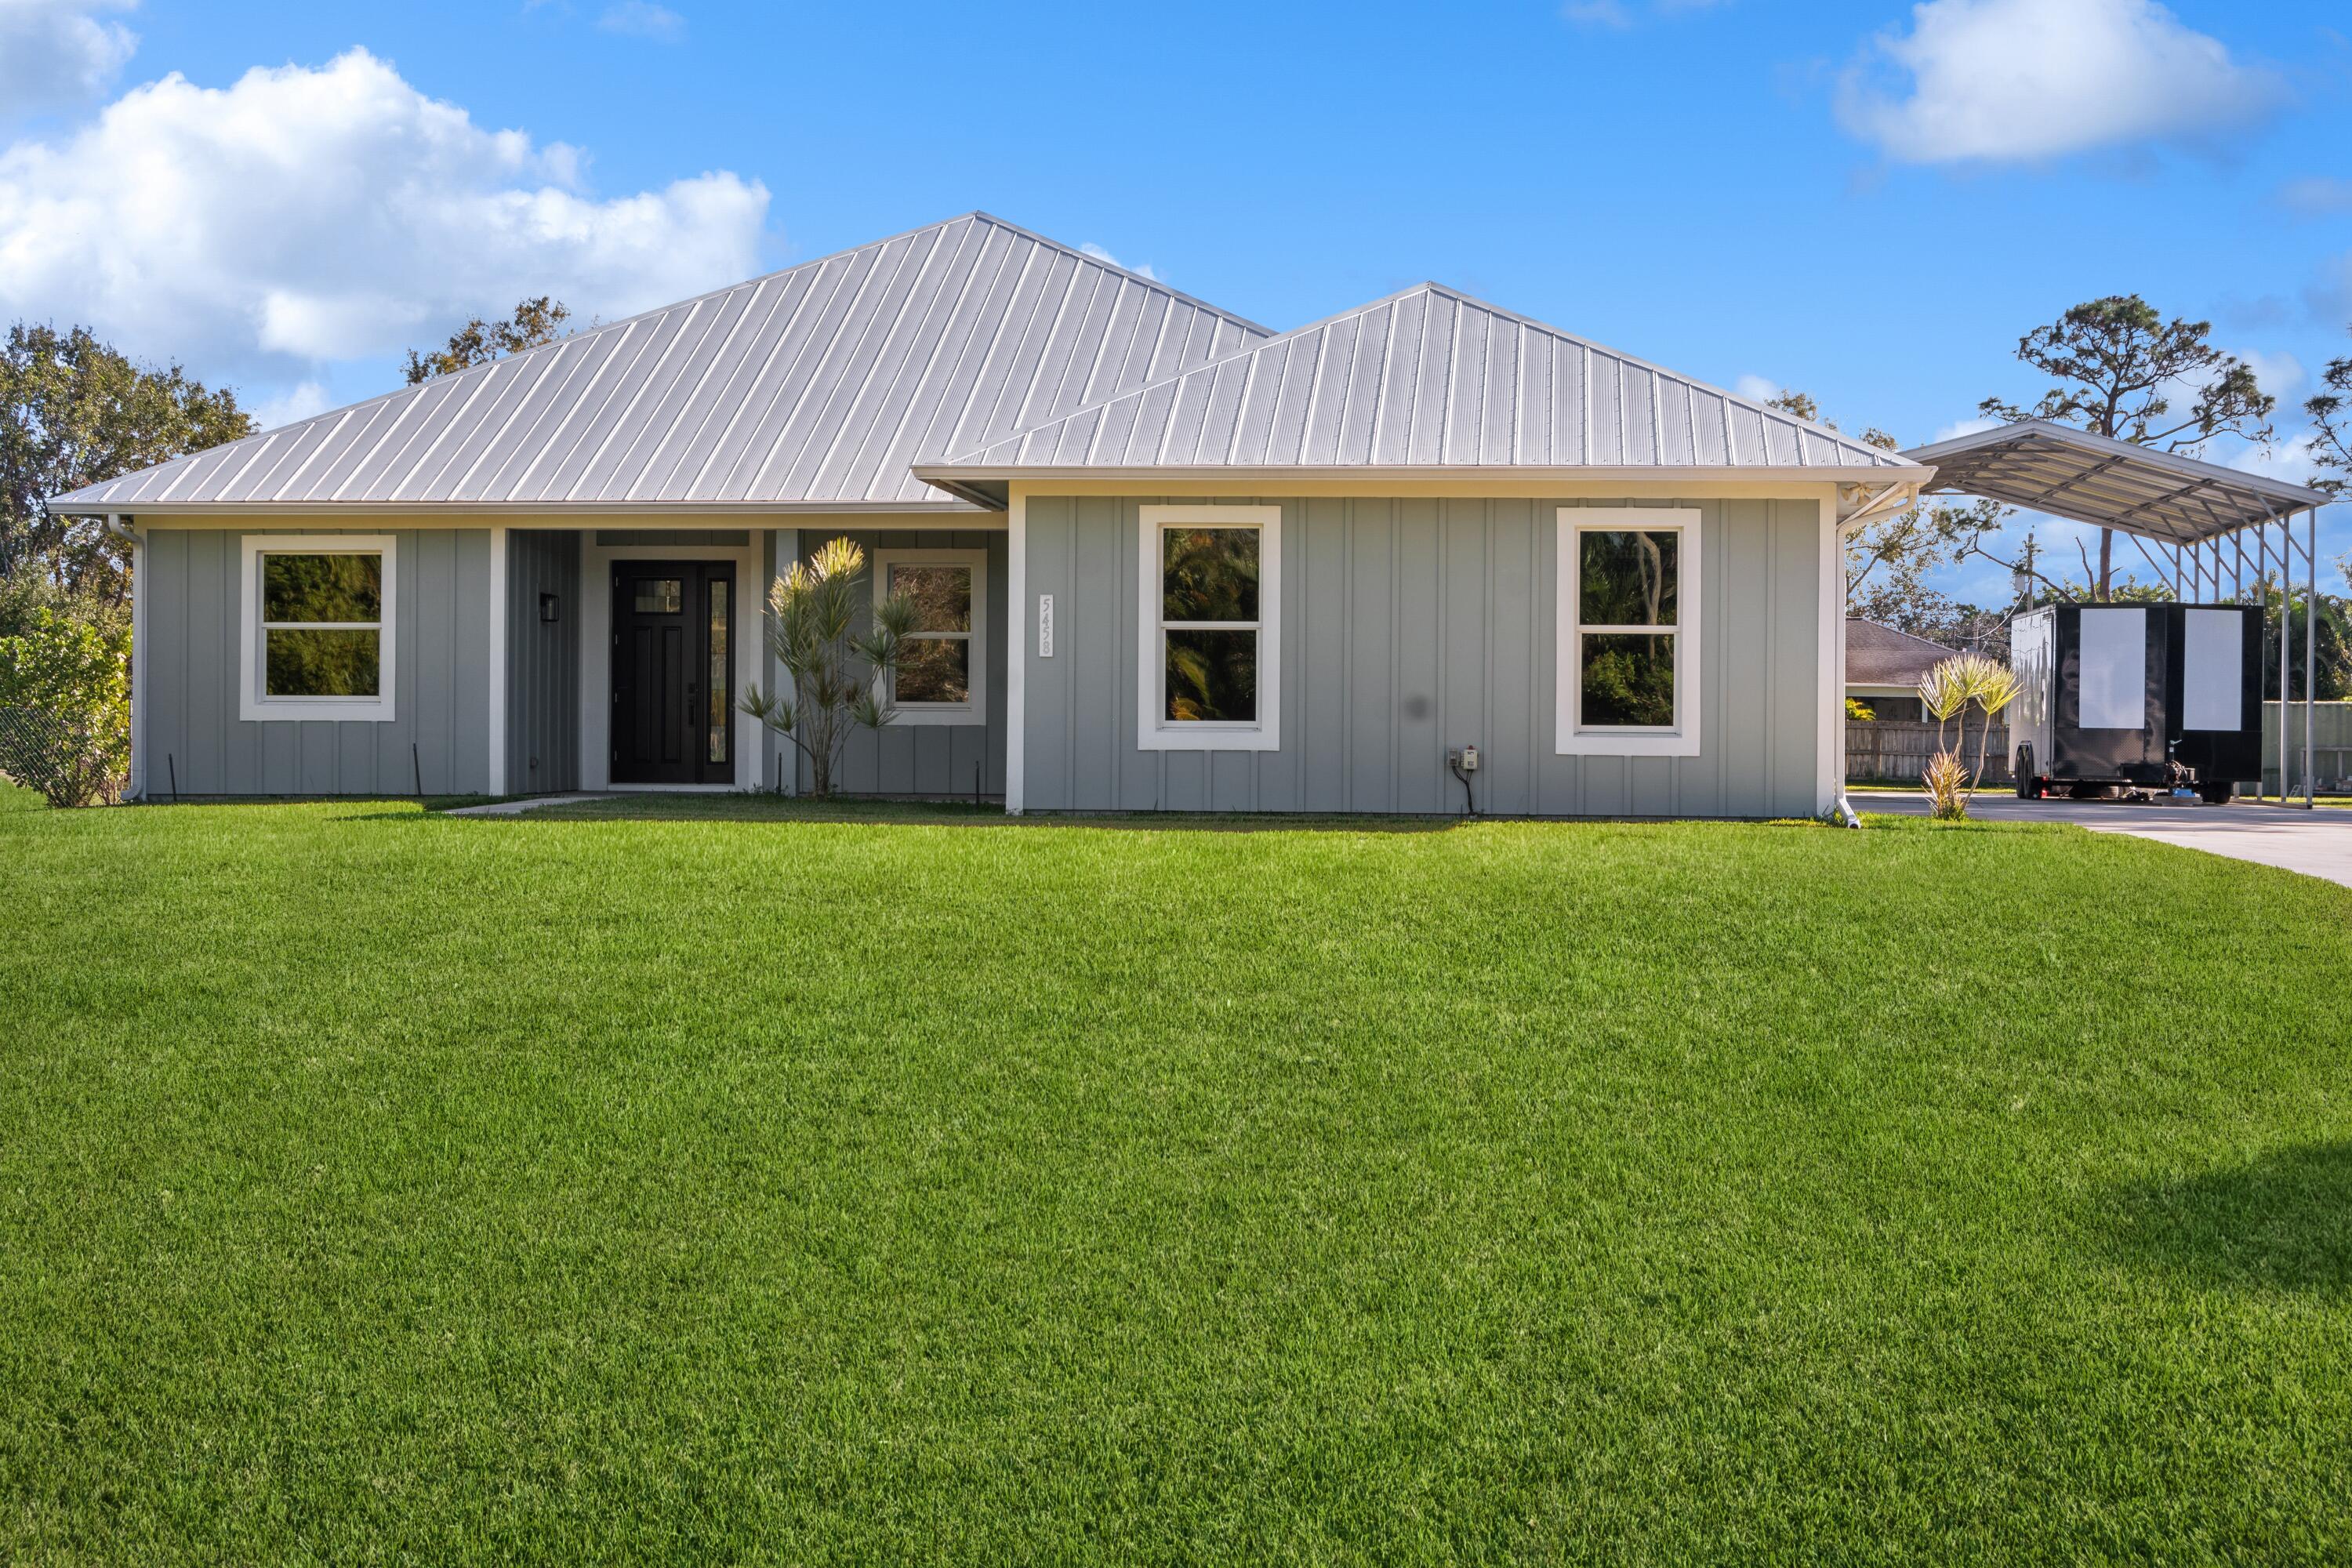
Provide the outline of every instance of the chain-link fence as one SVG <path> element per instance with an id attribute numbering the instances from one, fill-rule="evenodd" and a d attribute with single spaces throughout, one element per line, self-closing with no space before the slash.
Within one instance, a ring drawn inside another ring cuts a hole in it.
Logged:
<path id="1" fill-rule="evenodd" d="M 0 773 L 17 784 L 38 791 L 55 806 L 78 806 L 116 801 L 126 783 L 110 754 L 119 750 L 77 726 L 37 709 L 0 706 Z"/>

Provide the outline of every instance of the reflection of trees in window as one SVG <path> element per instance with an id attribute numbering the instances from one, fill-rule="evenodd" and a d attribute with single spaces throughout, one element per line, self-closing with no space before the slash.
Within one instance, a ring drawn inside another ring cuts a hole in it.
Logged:
<path id="1" fill-rule="evenodd" d="M 1170 527 L 1161 531 L 1161 621 L 1164 654 L 1164 720 L 1178 722 L 1255 722 L 1257 718 L 1257 671 L 1260 617 L 1261 535 L 1257 528 Z"/>
<path id="2" fill-rule="evenodd" d="M 1578 640 L 1579 724 L 1591 728 L 1671 729 L 1675 725 L 1675 653 L 1679 620 L 1679 532 L 1591 529 L 1578 533 Z"/>
<path id="3" fill-rule="evenodd" d="M 972 572 L 968 566 L 947 564 L 894 564 L 889 568 L 888 591 L 905 597 L 914 609 L 913 628 L 905 637 L 894 679 L 894 699 L 902 703 L 967 703 L 971 701 L 971 636 L 972 622 Z"/>
<path id="4" fill-rule="evenodd" d="M 262 632 L 265 650 L 263 694 L 272 697 L 373 697 L 380 694 L 383 557 L 373 552 L 270 553 L 261 555 Z"/>

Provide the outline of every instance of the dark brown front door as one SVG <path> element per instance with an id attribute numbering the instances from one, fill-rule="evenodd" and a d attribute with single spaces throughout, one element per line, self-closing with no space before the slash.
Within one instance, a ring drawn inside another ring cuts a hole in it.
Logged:
<path id="1" fill-rule="evenodd" d="M 611 780 L 617 784 L 732 784 L 736 775 L 732 749 L 734 565 L 725 562 L 623 562 L 614 567 Z"/>

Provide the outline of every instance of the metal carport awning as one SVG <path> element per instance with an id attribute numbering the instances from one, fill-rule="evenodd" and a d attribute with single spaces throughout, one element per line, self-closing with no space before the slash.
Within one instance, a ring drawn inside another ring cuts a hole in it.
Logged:
<path id="1" fill-rule="evenodd" d="M 2284 800 L 2289 789 L 2287 595 L 2300 552 L 2306 594 L 2303 766 L 2305 805 L 2314 800 L 2312 705 L 2315 675 L 2316 589 L 2316 510 L 2333 499 L 2325 492 L 2044 421 L 2025 421 L 1908 450 L 1903 456 L 1937 470 L 1924 492 L 1976 496 L 2123 532 L 2180 601 L 2236 604 L 2260 594 L 2273 571 L 2280 584 L 2280 790 Z M 2293 523 L 2299 512 L 2305 521 L 2300 541 Z"/>

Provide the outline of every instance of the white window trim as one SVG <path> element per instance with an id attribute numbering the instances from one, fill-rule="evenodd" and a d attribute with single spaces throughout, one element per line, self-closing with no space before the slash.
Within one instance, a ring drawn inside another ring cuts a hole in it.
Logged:
<path id="1" fill-rule="evenodd" d="M 984 725 L 987 720 L 990 634 L 986 550 L 887 549 L 873 552 L 871 572 L 873 601 L 877 607 L 887 599 L 890 568 L 896 565 L 947 565 L 968 568 L 971 577 L 971 626 L 968 636 L 971 700 L 961 703 L 899 702 L 895 705 L 892 725 Z"/>
<path id="2" fill-rule="evenodd" d="M 1701 512 L 1696 509 L 1562 507 L 1558 510 L 1557 547 L 1555 752 L 1561 756 L 1682 757 L 1700 755 L 1700 626 L 1703 618 Z M 1669 730 L 1580 727 L 1579 710 L 1581 683 L 1577 654 L 1583 629 L 1579 625 L 1580 552 L 1576 536 L 1583 531 L 1621 531 L 1632 530 L 1678 533 L 1675 676 L 1675 724 Z"/>
<path id="3" fill-rule="evenodd" d="M 1143 751 L 1220 751 L 1259 752 L 1278 750 L 1282 598 L 1280 506 L 1147 505 L 1139 508 L 1139 538 L 1138 749 Z M 1260 619 L 1258 623 L 1258 718 L 1251 723 L 1169 722 L 1164 720 L 1163 587 L 1161 578 L 1161 533 L 1169 527 L 1257 528 L 1261 534 Z"/>
<path id="4" fill-rule="evenodd" d="M 275 535 L 242 535 L 239 680 L 239 717 L 246 721 L 393 721 L 395 718 L 397 595 L 396 536 L 346 534 Z M 261 572 L 263 556 L 272 553 L 373 553 L 382 555 L 381 620 L 379 624 L 380 692 L 374 698 L 268 696 L 263 689 L 266 668 L 263 644 Z"/>

